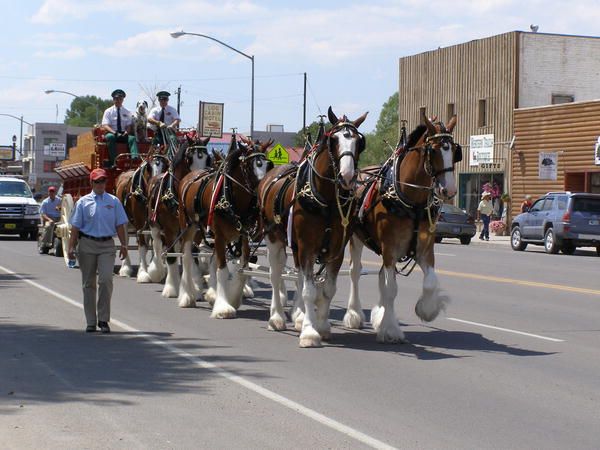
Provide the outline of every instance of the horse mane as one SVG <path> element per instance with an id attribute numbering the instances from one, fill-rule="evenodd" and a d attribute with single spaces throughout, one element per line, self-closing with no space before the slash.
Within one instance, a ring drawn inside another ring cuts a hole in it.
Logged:
<path id="1" fill-rule="evenodd" d="M 236 168 L 240 161 L 240 157 L 244 151 L 243 143 L 239 143 L 233 138 L 231 142 L 229 150 L 227 155 L 224 161 L 224 170 L 229 173 Z"/>
<path id="2" fill-rule="evenodd" d="M 423 124 L 420 124 L 410 133 L 407 139 L 407 141 L 406 148 L 409 149 L 415 147 L 416 145 L 425 133 L 427 130 L 427 126 Z"/>
<path id="3" fill-rule="evenodd" d="M 186 140 L 180 145 L 176 154 L 174 158 L 173 157 L 172 166 L 173 168 L 178 166 L 183 160 L 185 156 L 186 151 L 189 145 Z"/>

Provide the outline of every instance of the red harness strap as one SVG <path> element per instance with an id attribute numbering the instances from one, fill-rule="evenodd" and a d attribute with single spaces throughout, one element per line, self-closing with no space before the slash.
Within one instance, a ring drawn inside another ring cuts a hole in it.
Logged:
<path id="1" fill-rule="evenodd" d="M 374 182 L 369 189 L 369 190 L 360 208 L 359 213 L 359 218 L 363 219 L 362 218 L 366 210 L 367 211 L 368 211 L 374 198 L 377 191 L 378 182 Z"/>
<path id="2" fill-rule="evenodd" d="M 209 227 L 212 226 L 213 219 L 215 206 L 217 202 L 217 197 L 218 199 L 223 183 L 225 176 L 221 175 L 217 181 L 215 188 L 212 195 L 207 223 Z"/>

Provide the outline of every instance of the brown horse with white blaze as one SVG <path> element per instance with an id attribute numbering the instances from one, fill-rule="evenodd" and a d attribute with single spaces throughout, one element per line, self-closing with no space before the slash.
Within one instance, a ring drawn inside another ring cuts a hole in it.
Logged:
<path id="1" fill-rule="evenodd" d="M 216 293 L 211 318 L 236 318 L 236 311 L 241 305 L 242 293 L 246 277 L 236 273 L 230 274 L 226 259 L 227 245 L 234 243 L 241 243 L 240 266 L 245 266 L 249 257 L 249 236 L 255 230 L 258 216 L 256 188 L 260 180 L 264 178 L 270 166 L 265 154 L 273 140 L 261 144 L 242 137 L 239 143 L 233 135 L 229 152 L 221 166 L 215 173 L 206 171 L 188 175 L 183 179 L 179 189 L 181 226 L 186 230 L 182 236 L 183 258 L 183 272 L 179 300 L 179 307 L 194 307 L 199 294 L 193 283 L 192 244 L 199 234 L 203 237 L 206 229 L 210 227 L 214 235 L 214 251 L 209 284 Z"/>
<path id="2" fill-rule="evenodd" d="M 270 173 L 261 183 L 258 189 L 261 207 L 261 215 L 268 248 L 272 289 L 271 315 L 269 319 L 269 329 L 282 330 L 286 328 L 284 311 L 285 291 L 281 277 L 286 259 L 286 243 L 292 247 L 298 278 L 297 288 L 301 295 L 300 307 L 305 310 L 292 316 L 301 331 L 298 344 L 302 347 L 320 347 L 322 339 L 330 338 L 329 307 L 336 290 L 337 275 L 343 260 L 344 248 L 350 236 L 349 222 L 356 209 L 355 194 L 354 190 L 357 177 L 357 164 L 360 154 L 365 147 L 365 137 L 357 130 L 366 118 L 367 112 L 352 122 L 345 116 L 338 118 L 329 107 L 328 117 L 332 127 L 309 153 L 296 171 L 284 166 Z M 316 264 L 320 264 L 324 270 L 321 283 L 314 269 Z"/>
<path id="3" fill-rule="evenodd" d="M 424 275 L 422 293 L 415 307 L 416 315 L 427 322 L 435 319 L 450 299 L 441 293 L 435 270 L 434 252 L 435 224 L 441 203 L 452 198 L 456 193 L 454 165 L 462 159 L 462 150 L 453 140 L 452 133 L 457 121 L 455 115 L 446 126 L 440 122 L 433 123 L 422 114 L 422 124 L 410 134 L 406 147 L 399 148 L 375 176 L 365 180 L 359 191 L 361 205 L 350 246 L 352 287 L 347 311 L 343 323 L 350 328 L 361 328 L 365 320 L 358 293 L 358 285 L 361 269 L 361 254 L 364 245 L 382 256 L 382 265 L 379 275 L 380 298 L 378 305 L 371 310 L 371 322 L 377 334 L 377 341 L 385 343 L 406 342 L 394 311 L 394 303 L 397 292 L 396 273 L 396 264 L 407 257 L 412 258 L 420 267 Z"/>

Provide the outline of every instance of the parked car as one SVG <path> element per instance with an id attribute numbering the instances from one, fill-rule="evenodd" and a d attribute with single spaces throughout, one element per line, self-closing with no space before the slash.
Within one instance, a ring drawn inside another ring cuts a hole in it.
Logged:
<path id="1" fill-rule="evenodd" d="M 440 243 L 443 238 L 458 238 L 463 245 L 467 245 L 471 242 L 471 238 L 476 234 L 476 228 L 474 222 L 474 218 L 470 216 L 464 211 L 450 204 L 443 204 L 440 213 L 436 226 L 435 234 L 436 232 L 435 242 Z"/>
<path id="2" fill-rule="evenodd" d="M 556 254 L 559 250 L 566 254 L 573 254 L 577 247 L 596 247 L 598 256 L 600 256 L 600 194 L 564 192 L 549 192 L 533 204 L 529 211 L 516 216 L 511 223 L 511 246 L 515 251 L 524 251 L 528 244 L 543 245 L 547 253 Z"/>
<path id="3" fill-rule="evenodd" d="M 20 176 L 0 175 L 0 233 L 5 234 L 19 234 L 22 239 L 27 239 L 36 240 L 38 233 L 38 226 L 40 223 L 40 207 L 34 199 L 31 191 L 27 183 Z"/>

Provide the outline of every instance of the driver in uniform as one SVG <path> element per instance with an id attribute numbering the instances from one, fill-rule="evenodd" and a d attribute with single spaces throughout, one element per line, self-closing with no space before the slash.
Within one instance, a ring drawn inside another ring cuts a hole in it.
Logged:
<path id="1" fill-rule="evenodd" d="M 53 243 L 53 237 L 55 225 L 60 219 L 60 211 L 61 199 L 56 194 L 56 189 L 53 185 L 48 188 L 48 197 L 41 203 L 40 211 L 44 226 L 44 233 L 40 248 L 40 252 L 43 247 L 50 247 Z"/>

